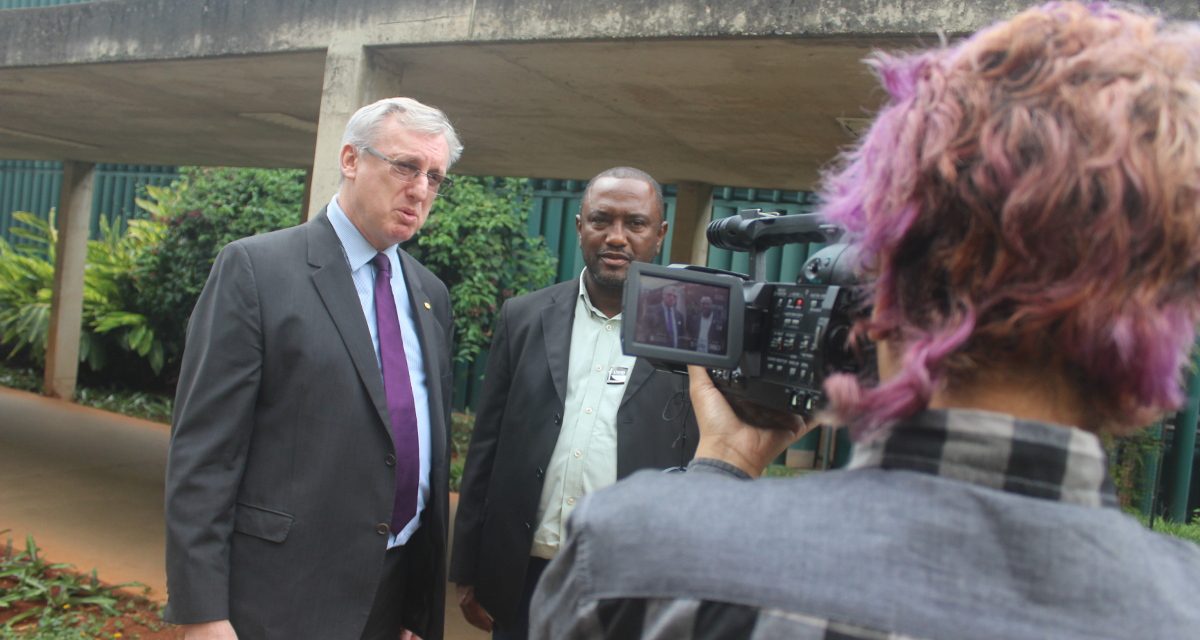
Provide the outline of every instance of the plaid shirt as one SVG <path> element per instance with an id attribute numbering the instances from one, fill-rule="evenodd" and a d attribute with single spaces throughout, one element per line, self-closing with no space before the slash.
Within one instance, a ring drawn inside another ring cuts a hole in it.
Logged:
<path id="1" fill-rule="evenodd" d="M 1090 506 L 1117 506 L 1116 494 L 1107 470 L 1106 455 L 1097 436 L 1082 430 L 1016 419 L 1009 415 L 979 411 L 925 411 L 904 424 L 892 429 L 873 441 L 856 445 L 848 469 L 876 467 L 889 470 L 905 470 L 929 474 L 1032 497 Z"/>
<path id="2" fill-rule="evenodd" d="M 710 496 L 687 501 L 685 491 L 702 493 L 719 485 L 706 482 L 691 488 L 677 483 L 718 477 L 728 487 L 737 470 L 717 461 L 695 460 L 687 477 L 643 476 L 618 485 L 579 509 L 565 552 L 543 576 L 532 608 L 532 638 L 651 638 L 670 639 L 711 638 L 859 640 L 897 640 L 942 637 L 1037 637 L 1048 632 L 1032 613 L 1027 627 L 999 622 L 1003 634 L 981 623 L 947 597 L 942 629 L 925 631 L 906 621 L 908 635 L 855 617 L 861 606 L 904 608 L 905 597 L 924 602 L 944 599 L 910 592 L 902 581 L 895 588 L 902 595 L 893 602 L 849 604 L 837 612 L 800 595 L 765 604 L 745 591 L 750 568 L 738 575 L 736 563 L 696 570 L 683 555 L 674 563 L 659 557 L 670 553 L 671 544 L 657 544 L 662 531 L 679 530 L 675 549 L 712 543 L 705 536 L 689 537 L 693 528 L 715 514 L 697 513 L 693 519 L 646 531 L 645 557 L 635 557 L 644 546 L 627 543 L 616 551 L 600 537 L 630 535 L 614 525 L 621 518 L 671 519 L 672 495 L 688 503 L 682 513 L 713 504 L 747 504 L 746 515 L 763 509 L 767 500 L 754 504 L 755 492 L 740 491 L 730 503 L 718 503 Z M 948 491 L 974 491 L 974 503 L 1000 492 L 1083 507 L 1085 512 L 1127 520 L 1113 509 L 1117 500 L 1107 472 L 1106 456 L 1097 437 L 1082 430 L 1020 420 L 986 411 L 926 411 L 870 442 L 857 446 L 847 471 L 821 474 L 796 481 L 762 481 L 738 486 L 767 491 L 767 485 L 785 489 L 823 482 L 812 494 L 830 494 L 829 488 L 872 476 L 877 486 L 887 486 L 901 479 L 891 472 L 912 472 L 950 481 Z M 1090 617 L 1066 608 L 1058 637 L 1122 637 L 1119 628 L 1101 633 L 1075 628 L 1077 620 Z M 968 564 L 977 556 L 1000 557 L 1023 544 L 1039 545 L 1040 540 L 1001 539 L 992 553 L 966 552 Z M 805 553 L 804 547 L 782 544 L 747 562 L 746 567 L 761 567 L 784 554 Z M 940 554 L 936 544 L 922 552 L 917 545 L 901 548 L 916 555 L 916 565 L 932 565 Z M 851 528 L 845 537 L 862 537 L 849 548 L 870 548 L 873 531 Z M 810 575 L 792 581 L 829 579 L 838 573 L 818 563 Z M 645 509 L 621 499 L 655 494 L 658 506 Z M 837 560 L 845 564 L 881 562 L 879 557 L 851 555 Z M 724 551 L 736 557 L 755 554 L 755 550 L 731 544 Z M 1200 557 L 1191 548 L 1185 557 L 1165 559 L 1195 566 Z M 975 588 L 990 577 L 983 567 L 966 583 Z M 1036 523 L 1054 537 L 1062 529 L 1050 520 Z M 838 520 L 840 513 L 806 514 L 807 519 Z M 917 504 L 936 499 L 905 490 Z M 995 581 L 1006 588 L 1007 569 L 998 572 Z M 1032 593 L 1021 580 L 1014 580 L 1017 592 Z M 936 586 L 942 592 L 956 589 L 952 581 Z M 754 526 L 736 521 L 727 531 Z M 945 527 L 945 517 L 934 517 L 935 525 Z M 1037 585 L 1045 576 L 1033 576 L 1029 581 Z M 1147 631 L 1146 637 L 1172 637 Z M 889 523 L 881 522 L 874 529 L 886 529 Z M 1112 607 L 1111 603 L 1097 602 L 1096 607 Z M 1001 611 L 993 615 L 1020 617 Z M 1092 524 L 1080 526 L 1091 534 Z M 1016 553 L 1008 561 L 1021 562 Z M 1087 599 L 1085 590 L 1074 595 Z M 1068 513 L 1064 523 L 1078 514 Z"/>

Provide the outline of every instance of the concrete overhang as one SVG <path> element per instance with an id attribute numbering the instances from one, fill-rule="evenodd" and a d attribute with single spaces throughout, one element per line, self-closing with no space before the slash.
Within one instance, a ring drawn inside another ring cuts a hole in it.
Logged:
<path id="1" fill-rule="evenodd" d="M 468 147 L 456 171 L 469 174 L 583 178 L 606 166 L 633 163 L 667 182 L 683 180 L 771 188 L 811 188 L 820 167 L 853 138 L 847 129 L 876 109 L 882 97 L 861 61 L 871 50 L 935 45 L 940 34 L 965 34 L 1030 4 L 1016 1 L 750 0 L 734 3 L 675 0 L 338 0 L 111 0 L 49 8 L 0 11 L 0 157 L 132 163 L 311 167 L 329 48 L 348 44 L 367 47 L 377 65 L 393 70 L 403 93 L 445 109 Z M 1166 1 L 1157 10 L 1174 18 L 1200 18 L 1195 1 Z"/>

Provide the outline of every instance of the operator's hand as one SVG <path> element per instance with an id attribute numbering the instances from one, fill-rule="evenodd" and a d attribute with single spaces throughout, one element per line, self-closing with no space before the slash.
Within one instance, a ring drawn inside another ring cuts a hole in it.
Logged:
<path id="1" fill-rule="evenodd" d="M 474 587 L 471 585 L 455 584 L 460 608 L 466 620 L 472 625 L 484 631 L 489 632 L 493 631 L 493 619 L 475 598 L 474 593 Z"/>
<path id="2" fill-rule="evenodd" d="M 237 640 L 237 636 L 229 620 L 220 620 L 210 622 L 195 624 L 182 625 L 184 636 L 184 640 Z"/>
<path id="3" fill-rule="evenodd" d="M 811 429 L 800 416 L 786 412 L 769 409 L 746 402 L 737 401 L 736 409 L 722 392 L 714 386 L 705 368 L 693 365 L 688 368 L 691 401 L 698 421 L 700 437 L 695 456 L 699 458 L 712 458 L 732 464 L 753 477 L 757 477 L 784 449 Z"/>

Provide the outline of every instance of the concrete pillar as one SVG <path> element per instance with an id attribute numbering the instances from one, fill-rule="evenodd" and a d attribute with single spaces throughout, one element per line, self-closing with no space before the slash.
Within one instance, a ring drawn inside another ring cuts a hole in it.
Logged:
<path id="1" fill-rule="evenodd" d="M 377 54 L 362 46 L 361 41 L 352 31 L 329 45 L 325 65 L 324 80 L 308 203 L 308 211 L 314 214 L 327 204 L 337 190 L 340 177 L 339 156 L 343 132 L 350 117 L 360 107 L 380 99 L 400 95 L 399 90 L 403 70 L 391 65 Z"/>
<path id="2" fill-rule="evenodd" d="M 314 168 L 310 166 L 306 168 L 305 179 L 305 186 L 302 200 L 301 223 L 308 221 L 314 213 L 312 205 L 312 196 Z"/>
<path id="3" fill-rule="evenodd" d="M 674 224 L 672 234 L 672 246 L 669 258 L 671 263 L 688 263 L 698 265 L 706 264 L 708 249 L 708 242 L 705 234 L 707 226 L 712 217 L 712 201 L 713 185 L 706 183 L 685 181 L 677 183 L 677 191 Z"/>
<path id="4" fill-rule="evenodd" d="M 54 278 L 44 376 L 44 392 L 49 396 L 68 400 L 73 399 L 77 380 L 82 323 L 83 285 L 94 183 L 94 164 L 68 161 L 63 163 L 63 177 L 57 214 L 57 235 Z"/>

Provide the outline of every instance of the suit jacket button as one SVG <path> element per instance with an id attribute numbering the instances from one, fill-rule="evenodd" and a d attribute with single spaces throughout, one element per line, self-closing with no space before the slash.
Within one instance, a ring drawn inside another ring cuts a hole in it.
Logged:
<path id="1" fill-rule="evenodd" d="M 385 464 L 390 467 L 395 465 L 397 460 L 396 456 L 393 454 L 388 454 L 385 458 Z"/>
<path id="2" fill-rule="evenodd" d="M 377 534 L 382 535 L 388 535 L 390 531 L 389 525 L 385 523 L 380 523 L 376 525 L 376 530 Z"/>

